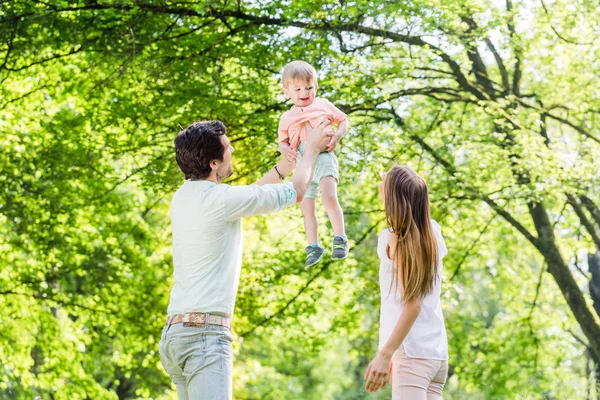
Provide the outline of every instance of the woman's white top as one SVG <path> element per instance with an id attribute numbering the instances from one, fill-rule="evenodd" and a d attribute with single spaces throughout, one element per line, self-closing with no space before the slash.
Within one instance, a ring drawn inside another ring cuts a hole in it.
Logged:
<path id="1" fill-rule="evenodd" d="M 421 311 L 402 344 L 407 357 L 441 360 L 448 360 L 448 350 L 446 330 L 440 302 L 442 273 L 442 258 L 448 253 L 445 242 L 441 233 L 441 227 L 436 221 L 432 220 L 432 226 L 438 249 L 438 258 L 439 268 L 432 292 L 421 300 Z M 392 272 L 393 264 L 386 252 L 388 237 L 391 233 L 391 229 L 386 229 L 380 234 L 378 242 L 378 255 L 381 261 L 379 279 L 380 283 L 381 303 L 379 349 L 383 347 L 389 338 L 403 311 L 403 305 L 400 300 L 401 296 L 400 290 L 395 288 Z"/>

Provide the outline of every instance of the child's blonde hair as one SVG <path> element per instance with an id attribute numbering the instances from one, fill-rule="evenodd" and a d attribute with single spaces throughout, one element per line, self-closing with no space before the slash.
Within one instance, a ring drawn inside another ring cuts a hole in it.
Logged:
<path id="1" fill-rule="evenodd" d="M 282 77 L 282 84 L 284 88 L 287 88 L 290 82 L 294 80 L 300 80 L 304 82 L 309 82 L 317 84 L 317 74 L 315 68 L 309 64 L 303 61 L 293 61 L 286 65 L 283 70 Z"/>

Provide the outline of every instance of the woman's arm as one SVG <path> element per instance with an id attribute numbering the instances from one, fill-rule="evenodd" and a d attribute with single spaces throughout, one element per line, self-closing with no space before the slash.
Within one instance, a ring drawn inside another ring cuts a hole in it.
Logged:
<path id="1" fill-rule="evenodd" d="M 403 311 L 390 337 L 379 353 L 384 356 L 390 359 L 395 352 L 401 345 L 419 315 L 421 308 L 421 302 L 418 298 L 410 301 L 404 305 Z"/>
<path id="2" fill-rule="evenodd" d="M 367 391 L 374 392 L 384 387 L 388 379 L 388 375 L 391 369 L 391 360 L 393 355 L 402 343 L 419 315 L 421 308 L 421 302 L 419 298 L 408 302 L 404 306 L 403 311 L 390 337 L 381 349 L 378 354 L 369 365 L 364 376 L 367 382 L 365 387 Z"/>

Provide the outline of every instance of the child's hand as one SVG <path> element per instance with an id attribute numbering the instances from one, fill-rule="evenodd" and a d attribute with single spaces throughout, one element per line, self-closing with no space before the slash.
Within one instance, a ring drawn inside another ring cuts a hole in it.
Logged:
<path id="1" fill-rule="evenodd" d="M 285 159 L 290 163 L 294 165 L 295 165 L 298 156 L 298 152 L 290 147 L 286 148 L 283 153 Z"/>
<path id="2" fill-rule="evenodd" d="M 298 152 L 296 150 L 292 149 L 288 142 L 284 141 L 279 143 L 279 150 L 285 159 L 291 164 L 295 165 L 296 160 L 298 156 Z"/>
<path id="3" fill-rule="evenodd" d="M 330 140 L 326 147 L 325 151 L 330 152 L 334 151 L 336 149 L 337 145 L 341 139 L 343 135 L 336 133 L 333 135 L 332 135 Z"/>

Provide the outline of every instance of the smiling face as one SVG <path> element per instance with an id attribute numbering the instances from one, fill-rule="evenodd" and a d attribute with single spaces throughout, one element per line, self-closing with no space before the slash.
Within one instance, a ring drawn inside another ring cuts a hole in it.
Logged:
<path id="1" fill-rule="evenodd" d="M 284 93 L 286 97 L 291 99 L 296 107 L 306 107 L 310 105 L 315 99 L 318 86 L 315 81 L 305 81 L 294 79 L 284 88 Z"/>

